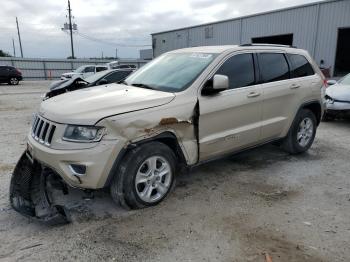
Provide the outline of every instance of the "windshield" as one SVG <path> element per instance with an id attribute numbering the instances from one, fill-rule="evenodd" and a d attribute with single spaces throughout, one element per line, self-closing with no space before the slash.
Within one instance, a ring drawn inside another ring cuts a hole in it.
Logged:
<path id="1" fill-rule="evenodd" d="M 125 80 L 126 84 L 149 88 L 162 91 L 173 92 L 178 92 L 187 89 L 199 75 L 213 60 L 216 56 L 216 54 L 200 53 L 171 53 L 163 55 L 142 67 L 131 75 Z"/>
<path id="2" fill-rule="evenodd" d="M 350 85 L 350 74 L 348 74 L 345 76 L 340 80 L 339 81 L 338 83 L 345 85 Z"/>
<path id="3" fill-rule="evenodd" d="M 87 66 L 82 66 L 78 67 L 78 68 L 73 71 L 77 73 L 82 73 L 86 67 Z"/>
<path id="4" fill-rule="evenodd" d="M 107 70 L 106 71 L 102 71 L 92 75 L 85 78 L 84 81 L 89 82 L 87 83 L 92 83 L 100 79 L 101 78 L 102 78 L 111 71 Z"/>

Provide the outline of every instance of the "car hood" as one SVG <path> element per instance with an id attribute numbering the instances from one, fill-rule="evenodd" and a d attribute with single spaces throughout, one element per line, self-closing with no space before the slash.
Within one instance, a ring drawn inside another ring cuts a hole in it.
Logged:
<path id="1" fill-rule="evenodd" d="M 72 81 L 72 79 L 65 79 L 63 80 L 55 81 L 50 84 L 49 86 L 49 90 L 53 90 L 65 83 Z"/>
<path id="2" fill-rule="evenodd" d="M 77 81 L 84 81 L 80 76 L 76 77 L 59 81 L 56 82 L 58 83 L 53 83 L 50 87 L 50 91 L 61 89 L 69 87 L 75 83 Z"/>
<path id="3" fill-rule="evenodd" d="M 326 90 L 326 95 L 327 95 L 334 99 L 339 100 L 346 101 L 350 101 L 350 85 L 334 84 L 336 85 L 329 86 Z"/>
<path id="4" fill-rule="evenodd" d="M 110 116 L 131 112 L 163 105 L 168 103 L 174 99 L 175 94 L 171 93 L 152 90 L 137 87 L 115 84 L 111 84 L 83 89 L 53 97 L 53 98 L 43 101 L 40 107 L 39 114 L 52 121 L 59 123 L 89 125 L 93 125 L 101 119 Z"/>
<path id="5" fill-rule="evenodd" d="M 78 76 L 82 75 L 82 73 L 72 72 L 66 72 L 68 73 L 63 73 L 62 76 Z"/>

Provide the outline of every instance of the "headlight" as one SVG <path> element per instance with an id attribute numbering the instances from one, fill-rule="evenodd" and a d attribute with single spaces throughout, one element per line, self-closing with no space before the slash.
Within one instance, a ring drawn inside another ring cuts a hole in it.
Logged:
<path id="1" fill-rule="evenodd" d="M 327 95 L 325 97 L 327 103 L 332 104 L 334 103 L 334 99 L 331 97 Z"/>
<path id="2" fill-rule="evenodd" d="M 106 129 L 102 127 L 90 126 L 82 126 L 68 125 L 66 128 L 65 132 L 62 139 L 66 141 L 77 142 L 97 142 L 101 140 L 103 135 L 104 135 L 105 130 Z"/>

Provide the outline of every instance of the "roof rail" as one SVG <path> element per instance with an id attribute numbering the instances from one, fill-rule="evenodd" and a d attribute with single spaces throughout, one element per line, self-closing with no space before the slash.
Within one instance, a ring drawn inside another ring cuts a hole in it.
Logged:
<path id="1" fill-rule="evenodd" d="M 239 46 L 267 46 L 278 47 L 282 47 L 297 48 L 296 46 L 290 45 L 275 44 L 259 43 L 245 43 L 247 44 L 242 44 Z"/>

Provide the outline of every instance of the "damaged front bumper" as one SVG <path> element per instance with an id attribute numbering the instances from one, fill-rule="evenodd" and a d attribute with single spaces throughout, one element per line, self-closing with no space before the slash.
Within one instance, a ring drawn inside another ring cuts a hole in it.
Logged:
<path id="1" fill-rule="evenodd" d="M 10 202 L 13 209 L 25 216 L 36 219 L 51 225 L 70 223 L 70 218 L 64 206 L 58 205 L 54 205 L 49 190 L 50 186 L 56 186 L 61 183 L 58 178 L 55 177 L 55 174 L 48 169 L 42 168 L 40 164 L 29 158 L 26 153 L 23 153 L 15 168 L 11 178 L 10 189 Z M 64 184 L 62 183 L 62 190 L 64 190 Z"/>

